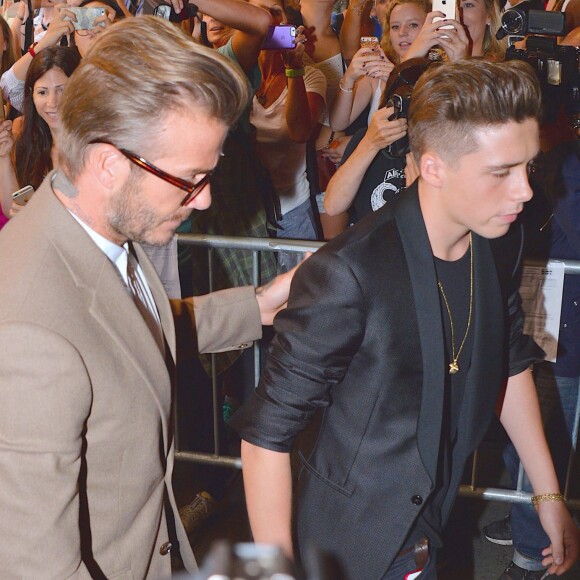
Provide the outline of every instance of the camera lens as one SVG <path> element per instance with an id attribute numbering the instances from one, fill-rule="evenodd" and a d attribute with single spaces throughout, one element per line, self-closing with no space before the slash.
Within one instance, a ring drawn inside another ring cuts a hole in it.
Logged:
<path id="1" fill-rule="evenodd" d="M 516 9 L 512 9 L 506 11 L 502 18 L 502 27 L 510 34 L 516 34 L 520 33 L 523 29 L 524 25 L 524 19 L 522 14 Z"/>

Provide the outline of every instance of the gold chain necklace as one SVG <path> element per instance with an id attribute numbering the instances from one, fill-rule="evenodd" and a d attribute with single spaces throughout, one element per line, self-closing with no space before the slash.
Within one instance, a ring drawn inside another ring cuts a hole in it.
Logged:
<path id="1" fill-rule="evenodd" d="M 467 326 L 465 334 L 456 354 L 455 351 L 455 338 L 454 325 L 451 310 L 441 282 L 438 280 L 438 286 L 444 301 L 448 314 L 450 323 L 451 337 L 452 361 L 449 365 L 449 374 L 454 374 L 459 371 L 458 360 L 467 338 L 470 328 L 472 318 L 473 302 L 474 272 L 473 248 L 472 239 L 472 233 L 470 232 L 469 242 L 470 254 L 470 295 L 469 312 Z"/>
<path id="2" fill-rule="evenodd" d="M 275 73 L 269 80 L 269 82 L 265 83 L 264 88 L 262 91 L 257 90 L 256 95 L 257 100 L 260 105 L 264 106 L 267 100 L 267 93 L 271 86 L 276 80 L 280 75 L 280 73 Z"/>

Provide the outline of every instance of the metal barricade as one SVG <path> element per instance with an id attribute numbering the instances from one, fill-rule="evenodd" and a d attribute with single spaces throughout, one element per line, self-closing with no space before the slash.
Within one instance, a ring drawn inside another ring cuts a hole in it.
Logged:
<path id="1" fill-rule="evenodd" d="M 207 235 L 203 234 L 179 234 L 178 239 L 179 245 L 204 247 L 208 248 L 208 260 L 209 290 L 213 292 L 213 271 L 214 249 L 232 249 L 253 251 L 253 266 L 252 281 L 255 287 L 260 286 L 259 256 L 260 252 L 278 252 L 283 251 L 294 253 L 314 252 L 322 246 L 324 242 L 297 240 Z M 175 435 L 175 458 L 179 460 L 241 469 L 241 458 L 225 456 L 220 454 L 220 436 L 221 424 L 219 415 L 221 411 L 221 405 L 215 361 L 215 355 L 211 355 L 212 363 L 212 388 L 213 410 L 213 440 L 214 454 L 181 450 L 179 432 L 177 428 Z M 260 373 L 260 350 L 256 341 L 253 348 L 254 356 L 254 384 L 257 385 Z M 177 416 L 174 425 L 178 425 Z"/>
<path id="2" fill-rule="evenodd" d="M 314 252 L 322 246 L 323 242 L 296 240 L 218 236 L 199 234 L 180 234 L 178 240 L 181 245 L 203 247 L 208 248 L 210 289 L 212 292 L 213 258 L 213 250 L 218 248 L 227 249 L 249 250 L 253 252 L 253 282 L 255 286 L 260 286 L 259 267 L 259 252 L 274 252 L 285 251 L 293 253 Z M 175 457 L 179 460 L 241 469 L 241 458 L 220 455 L 220 421 L 221 403 L 215 366 L 212 355 L 212 382 L 214 441 L 214 454 L 180 450 L 178 429 L 175 435 Z M 488 487 L 479 487 L 477 483 L 477 474 L 479 451 L 476 451 L 473 456 L 471 479 L 470 483 L 461 486 L 459 492 L 461 496 L 493 501 L 529 503 L 532 494 L 522 491 L 523 473 L 521 466 L 516 489 L 511 489 Z M 566 478 L 565 490 L 568 506 L 575 510 L 580 510 L 580 499 L 572 499 L 568 497 L 572 472 L 572 464 L 576 448 L 580 418 L 580 395 L 575 412 L 572 444 Z M 260 371 L 260 351 L 257 341 L 254 345 L 254 374 L 255 386 L 258 382 Z M 580 275 L 580 261 L 565 261 L 565 275 Z"/>

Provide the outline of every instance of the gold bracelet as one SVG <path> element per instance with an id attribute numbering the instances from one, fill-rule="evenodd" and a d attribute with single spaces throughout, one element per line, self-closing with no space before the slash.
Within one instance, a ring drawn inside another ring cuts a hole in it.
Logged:
<path id="1" fill-rule="evenodd" d="M 540 503 L 544 501 L 565 501 L 564 495 L 557 493 L 546 493 L 544 494 L 536 495 L 532 497 L 531 501 L 533 506 L 537 506 Z"/>

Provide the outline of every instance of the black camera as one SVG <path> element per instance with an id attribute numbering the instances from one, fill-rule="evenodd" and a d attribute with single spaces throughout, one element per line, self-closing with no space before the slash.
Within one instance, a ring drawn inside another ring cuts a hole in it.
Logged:
<path id="1" fill-rule="evenodd" d="M 496 38 L 500 40 L 507 36 L 514 36 L 523 37 L 529 34 L 537 34 L 555 36 L 563 36 L 566 32 L 566 21 L 564 13 L 533 9 L 531 4 L 528 0 L 524 0 L 514 7 L 507 10 L 502 16 L 500 29 L 496 32 Z"/>
<path id="2" fill-rule="evenodd" d="M 408 118 L 408 114 L 411 94 L 401 95 L 394 93 L 386 104 L 386 108 L 393 107 L 395 112 L 389 117 L 389 121 L 390 121 L 400 118 Z M 390 156 L 398 158 L 405 156 L 410 151 L 408 135 L 404 136 L 386 147 L 385 149 Z"/>

